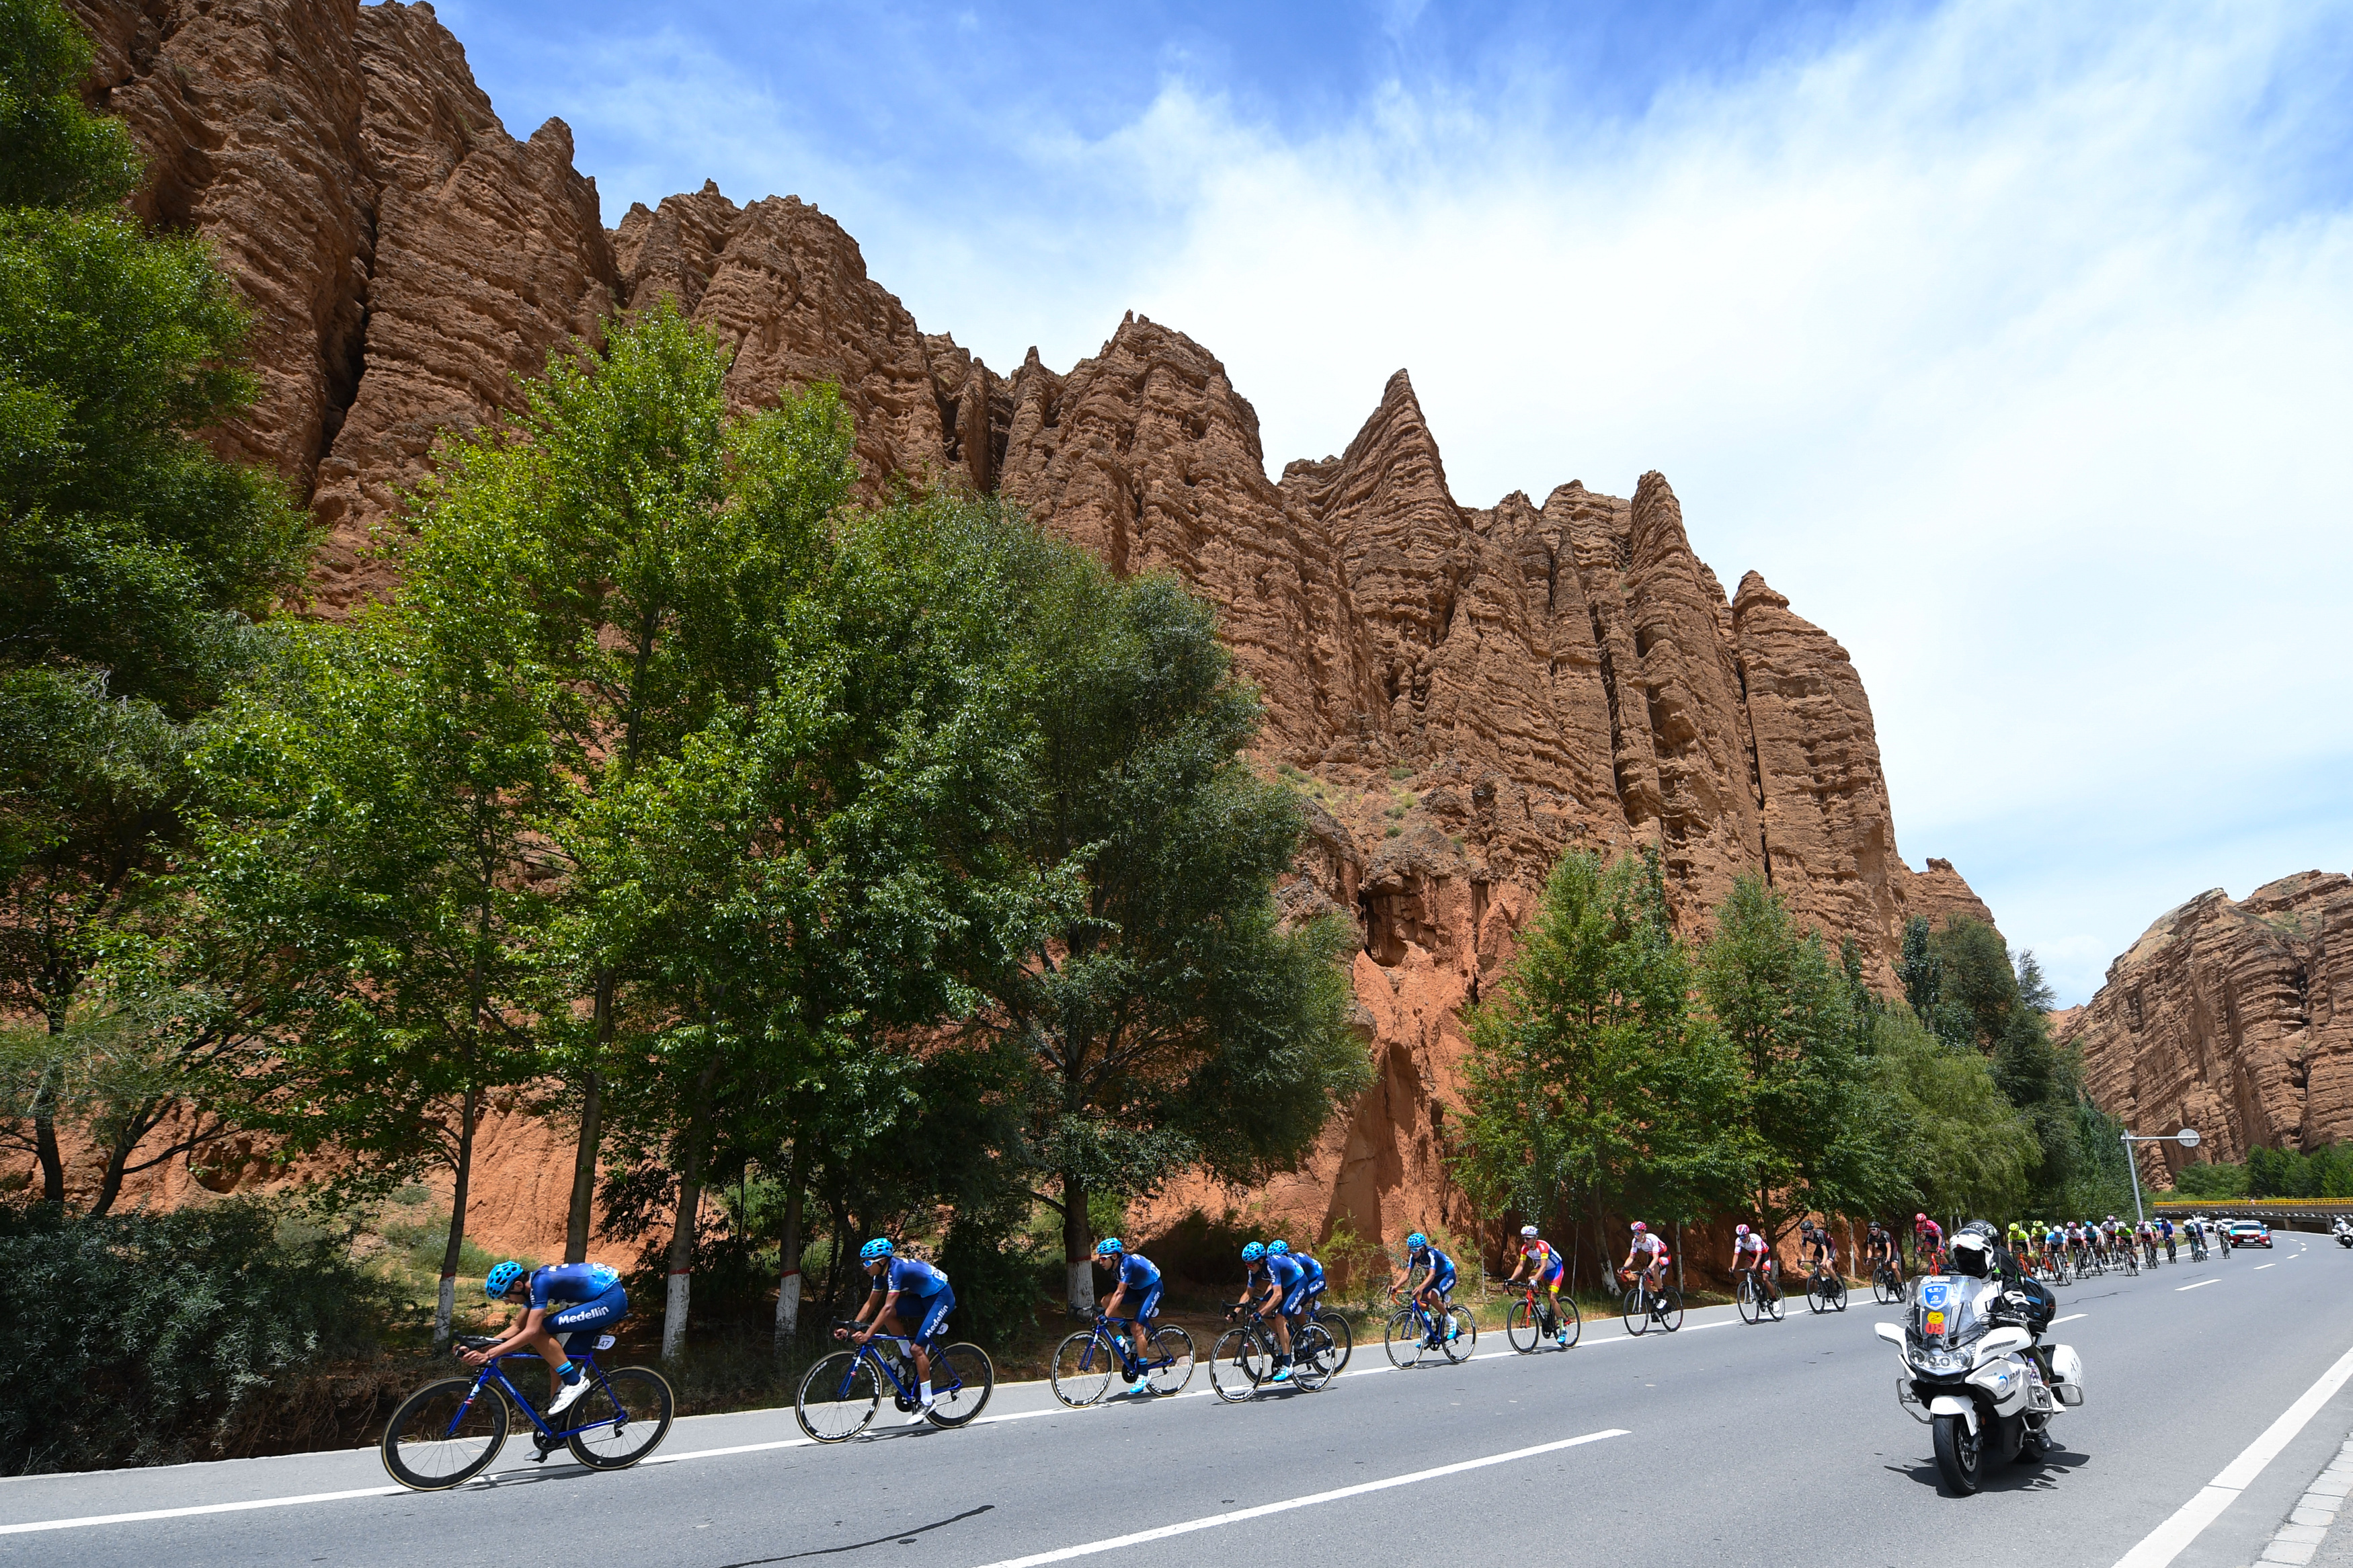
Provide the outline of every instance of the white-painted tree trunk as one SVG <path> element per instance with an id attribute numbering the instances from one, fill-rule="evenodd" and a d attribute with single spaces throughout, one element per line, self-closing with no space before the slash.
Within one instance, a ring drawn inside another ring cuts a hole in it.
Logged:
<path id="1" fill-rule="evenodd" d="M 776 1330 L 780 1346 L 797 1334 L 798 1311 L 802 1290 L 802 1277 L 797 1268 L 782 1277 L 776 1319 Z"/>
<path id="2" fill-rule="evenodd" d="M 1095 1304 L 1093 1263 L 1090 1258 L 1067 1264 L 1068 1291 L 1067 1301 L 1075 1310 L 1091 1310 Z"/>
<path id="3" fill-rule="evenodd" d="M 455 1280 L 453 1276 L 445 1274 L 439 1278 L 433 1332 L 433 1342 L 436 1347 L 446 1345 L 450 1341 L 454 1316 Z"/>
<path id="4" fill-rule="evenodd" d="M 671 1272 L 667 1279 L 667 1295 L 661 1355 L 665 1362 L 675 1360 L 681 1351 L 688 1323 L 691 1272 Z"/>

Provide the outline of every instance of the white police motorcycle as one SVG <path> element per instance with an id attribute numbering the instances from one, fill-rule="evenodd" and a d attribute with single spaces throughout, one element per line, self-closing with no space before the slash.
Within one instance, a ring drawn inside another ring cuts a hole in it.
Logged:
<path id="1" fill-rule="evenodd" d="M 2070 1345 L 2037 1346 L 2039 1331 L 2047 1325 L 2050 1303 L 2024 1291 L 2005 1292 L 1997 1280 L 1955 1273 L 1915 1279 L 1911 1306 L 1903 1320 L 1879 1321 L 1874 1331 L 1897 1348 L 1905 1370 L 1896 1384 L 1899 1405 L 1932 1429 L 1936 1459 L 1946 1484 L 1956 1497 L 1978 1492 L 1989 1464 L 2039 1460 L 2053 1448 L 2047 1425 L 2059 1410 L 2084 1403 L 2081 1359 Z"/>

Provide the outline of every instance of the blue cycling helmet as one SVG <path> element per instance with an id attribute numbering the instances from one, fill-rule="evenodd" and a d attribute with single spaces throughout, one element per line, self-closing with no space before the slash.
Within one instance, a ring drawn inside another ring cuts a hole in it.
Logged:
<path id="1" fill-rule="evenodd" d="M 1277 1239 L 1268 1244 L 1267 1251 L 1270 1256 L 1279 1256 L 1287 1255 L 1290 1251 L 1287 1241 Z"/>
<path id="2" fill-rule="evenodd" d="M 1266 1255 L 1267 1247 L 1255 1241 L 1246 1245 L 1241 1250 L 1241 1259 L 1247 1264 L 1256 1264 Z"/>
<path id="3" fill-rule="evenodd" d="M 493 1266 L 486 1277 L 485 1287 L 486 1297 L 493 1300 L 501 1298 L 525 1272 L 520 1263 L 511 1259 L 502 1261 Z"/>
<path id="4" fill-rule="evenodd" d="M 1097 1257 L 1119 1257 L 1124 1251 L 1123 1244 L 1117 1237 L 1104 1238 L 1100 1242 L 1096 1249 Z"/>
<path id="5" fill-rule="evenodd" d="M 876 1237 L 864 1244 L 860 1248 L 860 1257 L 862 1264 L 891 1258 L 894 1251 L 893 1244 L 886 1237 Z"/>
<path id="6" fill-rule="evenodd" d="M 1429 1245 L 1428 1237 L 1418 1230 L 1408 1237 L 1406 1244 L 1409 1251 L 1417 1252 L 1426 1249 Z"/>

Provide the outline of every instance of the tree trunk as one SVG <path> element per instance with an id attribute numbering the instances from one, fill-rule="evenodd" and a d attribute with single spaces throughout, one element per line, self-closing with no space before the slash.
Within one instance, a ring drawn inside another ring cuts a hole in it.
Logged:
<path id="1" fill-rule="evenodd" d="M 453 1194 L 448 1237 L 439 1279 L 433 1331 L 433 1345 L 438 1349 L 450 1342 L 454 1314 L 455 1282 L 462 1255 L 469 1201 L 471 1157 L 479 1108 L 479 1090 L 470 1088 L 462 1100 L 459 1144 L 453 1167 Z"/>
<path id="2" fill-rule="evenodd" d="M 804 1141 L 797 1137 L 789 1170 L 786 1207 L 781 1236 L 779 1290 L 775 1326 L 775 1352 L 782 1360 L 797 1332 L 802 1287 L 800 1267 L 806 1160 Z"/>
<path id="3" fill-rule="evenodd" d="M 595 1016 L 589 1067 L 584 1076 L 584 1100 L 568 1213 L 565 1262 L 583 1262 L 589 1244 L 601 1131 L 602 1079 L 596 1067 L 614 1033 L 616 977 L 608 970 L 598 976 L 595 991 Z"/>
<path id="4" fill-rule="evenodd" d="M 62 1209 L 66 1200 L 64 1171 L 55 1131 L 54 1113 L 56 1101 L 62 1085 L 62 1065 L 54 1059 L 46 1065 L 34 1099 L 32 1120 L 35 1131 L 36 1156 L 42 1174 L 42 1202 Z M 53 1039 L 58 1031 L 51 1029 Z"/>
<path id="5" fill-rule="evenodd" d="M 691 1276 L 696 1239 L 702 1186 L 702 1145 L 706 1135 L 712 1087 L 720 1064 L 715 1055 L 700 1075 L 686 1135 L 677 1207 L 667 1260 L 667 1293 L 661 1354 L 664 1362 L 675 1361 L 681 1352 L 688 1324 Z"/>
<path id="6" fill-rule="evenodd" d="M 1069 1305 L 1073 1310 L 1091 1311 L 1094 1305 L 1094 1284 L 1092 1257 L 1093 1245 L 1088 1216 L 1088 1196 L 1081 1180 L 1067 1172 L 1062 1175 L 1063 1232 Z"/>

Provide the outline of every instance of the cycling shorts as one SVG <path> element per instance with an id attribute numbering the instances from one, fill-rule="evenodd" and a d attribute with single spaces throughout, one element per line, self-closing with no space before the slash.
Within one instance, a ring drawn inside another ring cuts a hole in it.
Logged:
<path id="1" fill-rule="evenodd" d="M 942 1288 L 931 1295 L 915 1299 L 922 1320 L 912 1329 L 912 1336 L 919 1343 L 931 1342 L 944 1332 L 946 1317 L 955 1303 L 952 1287 L 943 1282 Z M 902 1316 L 902 1321 L 911 1321 L 908 1318 Z"/>
<path id="2" fill-rule="evenodd" d="M 1281 1309 L 1282 1314 L 1288 1318 L 1299 1318 L 1312 1302 L 1324 1292 L 1325 1287 L 1321 1282 L 1310 1283 L 1303 1280 L 1284 1296 Z"/>
<path id="3" fill-rule="evenodd" d="M 1556 1257 L 1551 1266 L 1537 1276 L 1535 1282 L 1557 1292 L 1565 1281 L 1565 1266 Z"/>
<path id="4" fill-rule="evenodd" d="M 1425 1279 L 1420 1289 L 1424 1290 L 1434 1290 L 1442 1296 L 1451 1292 L 1457 1281 L 1457 1273 L 1452 1269 L 1449 1269 L 1440 1274 L 1434 1275 Z"/>
<path id="5" fill-rule="evenodd" d="M 617 1282 L 594 1300 L 567 1307 L 546 1316 L 542 1321 L 547 1331 L 557 1337 L 568 1354 L 573 1349 L 591 1349 L 597 1334 L 628 1315 L 628 1301 L 623 1287 Z"/>
<path id="6" fill-rule="evenodd" d="M 1156 1318 L 1158 1306 L 1162 1299 L 1163 1288 L 1162 1283 L 1156 1280 L 1144 1293 L 1134 1310 L 1134 1315 L 1139 1326 Z"/>

